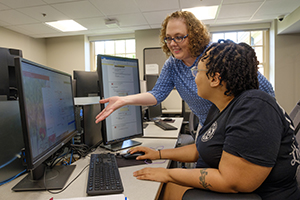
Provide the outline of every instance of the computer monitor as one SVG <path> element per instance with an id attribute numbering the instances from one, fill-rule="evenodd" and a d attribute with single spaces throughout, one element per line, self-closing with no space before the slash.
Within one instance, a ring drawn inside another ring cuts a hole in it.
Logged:
<path id="1" fill-rule="evenodd" d="M 0 48 L 0 100 L 16 100 L 17 98 L 17 90 L 15 74 L 14 67 L 15 66 L 14 61 L 14 56 L 18 56 L 22 57 L 22 51 L 17 49 L 4 48 Z"/>
<path id="2" fill-rule="evenodd" d="M 82 71 L 74 70 L 73 73 L 73 78 L 75 82 L 75 92 L 74 96 L 77 97 L 84 97 L 99 96 L 99 88 L 98 75 L 96 71 L 92 72 L 88 71 Z"/>
<path id="3" fill-rule="evenodd" d="M 97 73 L 98 71 L 101 98 L 106 98 L 114 96 L 125 96 L 140 93 L 140 88 L 138 59 L 134 59 L 105 55 L 97 55 Z M 143 135 L 143 124 L 141 106 L 127 105 L 117 110 L 104 120 L 102 126 L 103 146 L 111 151 L 115 151 L 133 146 L 139 145 L 140 143 L 130 139 Z M 102 105 L 102 111 L 104 108 L 106 105 Z"/>
<path id="4" fill-rule="evenodd" d="M 146 118 L 151 121 L 155 120 L 157 118 L 162 116 L 162 109 L 161 102 L 160 104 L 153 106 L 148 106 L 148 109 L 146 111 Z M 157 80 L 159 76 L 157 75 L 147 75 L 145 76 L 147 89 L 148 91 L 152 90 L 155 85 Z"/>
<path id="5" fill-rule="evenodd" d="M 25 154 L 27 169 L 30 173 L 11 190 L 18 191 L 35 190 L 62 189 L 75 167 L 75 165 L 61 166 L 56 166 L 51 169 L 45 167 L 47 159 L 52 156 L 67 143 L 77 134 L 76 129 L 74 103 L 72 92 L 72 79 L 71 75 L 55 70 L 46 67 L 22 58 L 15 58 L 16 70 L 16 74 L 18 86 L 20 111 L 25 149 Z"/>

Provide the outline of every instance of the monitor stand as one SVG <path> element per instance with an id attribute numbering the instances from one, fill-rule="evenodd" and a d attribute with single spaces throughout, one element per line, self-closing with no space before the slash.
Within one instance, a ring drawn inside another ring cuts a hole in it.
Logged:
<path id="1" fill-rule="evenodd" d="M 46 169 L 46 176 L 44 179 L 43 175 L 40 179 L 36 180 L 33 180 L 29 174 L 16 185 L 11 189 L 14 191 L 31 191 L 52 190 L 59 190 L 63 188 L 67 181 L 69 177 L 70 177 L 76 166 L 77 165 L 70 165 L 66 166 L 55 166 L 54 168 L 50 169 Z M 44 184 L 44 183 L 46 183 L 46 188 Z"/>
<path id="2" fill-rule="evenodd" d="M 119 150 L 129 148 L 135 146 L 141 145 L 143 143 L 135 141 L 130 139 L 127 140 L 123 141 L 112 144 L 104 145 L 105 144 L 100 145 L 100 146 L 105 148 L 111 151 L 115 151 L 114 152 Z"/>

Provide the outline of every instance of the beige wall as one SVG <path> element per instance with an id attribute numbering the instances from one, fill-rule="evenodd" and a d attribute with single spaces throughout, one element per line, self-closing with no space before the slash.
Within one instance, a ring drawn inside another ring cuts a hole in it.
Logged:
<path id="1" fill-rule="evenodd" d="M 43 65 L 47 65 L 47 55 L 46 40 L 44 39 L 35 39 L 4 28 L 0 27 L 0 47 L 7 48 L 11 48 L 18 49 L 22 50 L 23 56 L 25 58 L 32 61 Z"/>
<path id="2" fill-rule="evenodd" d="M 73 74 L 73 70 L 85 70 L 85 36 L 71 36 L 67 37 L 60 37 L 50 38 L 46 39 L 47 53 L 47 59 L 48 67 L 49 67 L 61 70 L 72 75 Z M 89 56 L 87 59 L 89 60 Z"/>
<path id="3" fill-rule="evenodd" d="M 274 71 L 274 75 L 275 85 L 274 83 L 276 99 L 285 110 L 286 110 L 289 114 L 300 98 L 300 34 L 294 34 L 278 35 L 276 30 L 274 32 L 273 45 L 275 48 L 273 61 L 274 63 L 272 70 Z M 277 19 L 273 22 L 275 23 L 274 27 L 276 27 Z"/>

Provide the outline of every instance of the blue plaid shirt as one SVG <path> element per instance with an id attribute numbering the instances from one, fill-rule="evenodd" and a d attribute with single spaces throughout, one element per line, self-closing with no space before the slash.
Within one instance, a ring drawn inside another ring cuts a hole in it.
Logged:
<path id="1" fill-rule="evenodd" d="M 198 96 L 197 91 L 197 87 L 195 82 L 195 78 L 192 74 L 190 69 L 196 64 L 201 55 L 197 57 L 197 58 L 191 67 L 185 65 L 182 60 L 179 60 L 171 56 L 167 60 L 164 65 L 161 72 L 156 84 L 150 93 L 156 98 L 158 104 L 162 102 L 169 94 L 174 87 L 176 88 L 181 97 L 188 105 L 192 111 L 199 119 L 201 126 L 205 122 L 208 112 L 212 104 L 211 102 Z M 272 96 L 275 97 L 274 91 L 272 86 L 268 80 L 259 72 L 258 73 L 259 89 L 266 92 Z"/>

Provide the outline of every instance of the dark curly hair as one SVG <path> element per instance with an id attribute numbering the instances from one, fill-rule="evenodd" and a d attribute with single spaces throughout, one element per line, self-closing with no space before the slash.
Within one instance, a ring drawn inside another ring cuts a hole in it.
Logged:
<path id="1" fill-rule="evenodd" d="M 177 11 L 166 17 L 167 18 L 163 21 L 162 26 L 160 33 L 160 43 L 165 54 L 168 56 L 172 55 L 172 54 L 167 45 L 164 41 L 164 39 L 166 36 L 166 29 L 168 22 L 172 19 L 182 19 L 186 24 L 187 29 L 188 33 L 189 43 L 189 49 L 191 53 L 192 57 L 196 57 L 200 55 L 204 50 L 209 43 L 210 41 L 210 34 L 205 25 L 199 20 L 190 12 L 186 11 Z"/>
<path id="2" fill-rule="evenodd" d="M 259 85 L 257 75 L 259 62 L 257 60 L 256 53 L 252 47 L 245 43 L 241 43 L 237 44 L 230 40 L 219 40 L 218 43 L 214 43 L 207 48 L 200 60 L 202 61 L 207 60 L 206 67 L 209 71 L 205 75 L 213 77 L 217 71 L 220 75 L 220 85 L 222 85 L 223 80 L 226 84 L 226 88 L 225 95 L 229 96 L 233 95 L 236 96 L 246 90 L 253 89 L 258 89 Z"/>

